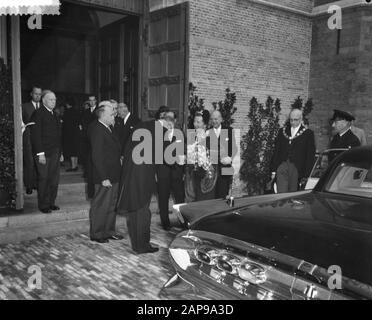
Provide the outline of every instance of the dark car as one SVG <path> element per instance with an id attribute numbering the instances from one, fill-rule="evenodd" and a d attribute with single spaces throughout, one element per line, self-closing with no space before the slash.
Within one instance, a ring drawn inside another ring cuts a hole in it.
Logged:
<path id="1" fill-rule="evenodd" d="M 237 199 L 231 208 L 221 200 L 197 203 L 182 206 L 178 209 L 182 216 L 190 215 L 187 211 L 201 209 L 201 217 L 188 222 L 190 229 L 179 234 L 171 244 L 169 250 L 176 275 L 169 280 L 162 290 L 162 295 L 179 293 L 184 297 L 189 297 L 208 299 L 259 299 L 263 300 L 282 299 L 320 299 L 324 300 L 345 299 L 372 299 L 372 146 L 352 149 L 339 155 L 326 170 L 313 190 L 297 193 Z"/>

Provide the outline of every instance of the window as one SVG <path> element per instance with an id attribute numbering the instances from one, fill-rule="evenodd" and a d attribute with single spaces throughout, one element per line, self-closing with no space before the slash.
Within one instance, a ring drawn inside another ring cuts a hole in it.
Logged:
<path id="1" fill-rule="evenodd" d="M 336 169 L 328 183 L 325 189 L 330 192 L 349 195 L 353 195 L 363 197 L 372 198 L 372 163 L 341 163 Z"/>

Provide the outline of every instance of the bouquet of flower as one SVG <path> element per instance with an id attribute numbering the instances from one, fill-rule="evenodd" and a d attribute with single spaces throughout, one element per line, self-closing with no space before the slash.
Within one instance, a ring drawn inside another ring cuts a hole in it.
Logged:
<path id="1" fill-rule="evenodd" d="M 199 172 L 203 176 L 206 174 L 211 174 L 212 164 L 210 160 L 209 152 L 205 146 L 199 142 L 199 141 L 198 137 L 194 143 L 187 146 L 187 163 L 189 164 L 193 164 L 194 166 L 194 170 Z"/>

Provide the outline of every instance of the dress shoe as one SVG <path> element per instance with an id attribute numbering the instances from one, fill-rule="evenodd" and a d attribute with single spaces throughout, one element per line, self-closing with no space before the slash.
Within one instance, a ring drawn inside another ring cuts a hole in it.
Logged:
<path id="1" fill-rule="evenodd" d="M 137 254 L 143 254 L 150 253 L 154 253 L 159 251 L 159 249 L 160 248 L 156 247 L 150 245 L 147 249 L 139 251 L 136 251 Z"/>
<path id="2" fill-rule="evenodd" d="M 107 239 L 112 240 L 114 240 L 119 241 L 124 239 L 125 238 L 121 235 L 118 234 L 116 235 L 111 236 Z"/>
<path id="3" fill-rule="evenodd" d="M 41 212 L 45 214 L 48 214 L 52 212 L 50 209 L 40 209 Z"/>
<path id="4" fill-rule="evenodd" d="M 74 172 L 78 171 L 78 167 L 74 168 L 70 168 L 65 171 L 67 172 Z"/>
<path id="5" fill-rule="evenodd" d="M 31 188 L 27 188 L 26 190 L 26 194 L 29 195 L 31 195 L 33 193 L 33 189 Z"/>
<path id="6" fill-rule="evenodd" d="M 57 206 L 53 205 L 54 206 L 50 206 L 50 210 L 54 211 L 58 211 L 61 209 Z"/>
<path id="7" fill-rule="evenodd" d="M 104 244 L 109 243 L 109 240 L 105 239 L 92 239 L 91 237 L 91 241 L 101 244 Z"/>

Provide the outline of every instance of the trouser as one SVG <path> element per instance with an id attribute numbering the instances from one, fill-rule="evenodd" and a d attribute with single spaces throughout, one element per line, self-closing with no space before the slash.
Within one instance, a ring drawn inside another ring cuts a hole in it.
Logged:
<path id="1" fill-rule="evenodd" d="M 277 185 L 278 193 L 280 193 L 293 192 L 298 191 L 298 184 L 299 178 L 297 169 L 294 164 L 289 161 L 286 161 L 281 164 L 280 165 L 277 170 Z"/>
<path id="2" fill-rule="evenodd" d="M 132 247 L 133 250 L 139 253 L 147 251 L 150 246 L 150 236 L 151 216 L 151 212 L 149 208 L 150 202 L 143 207 L 137 210 L 133 211 L 129 211 L 127 218 L 127 225 Z"/>
<path id="3" fill-rule="evenodd" d="M 23 170 L 24 184 L 27 189 L 32 189 L 36 187 L 37 185 L 37 174 L 35 160 L 32 151 L 29 128 L 26 128 L 26 131 L 24 132 L 23 139 Z"/>
<path id="4" fill-rule="evenodd" d="M 95 189 L 96 189 L 95 185 L 93 181 L 93 165 L 91 157 L 89 154 L 88 159 L 84 168 L 84 172 L 86 183 L 86 190 L 87 198 L 89 199 L 93 199 L 95 194 Z"/>
<path id="5" fill-rule="evenodd" d="M 185 198 L 183 176 L 183 172 L 181 167 L 172 167 L 164 165 L 164 168 L 162 168 L 161 175 L 158 175 L 158 184 L 157 182 L 158 190 L 158 200 L 159 210 L 161 222 L 163 227 L 170 227 L 169 214 L 169 199 L 171 194 L 173 195 L 175 204 L 183 203 Z"/>
<path id="6" fill-rule="evenodd" d="M 46 159 L 46 165 L 39 163 L 39 158 L 37 155 L 35 159 L 37 169 L 38 177 L 38 206 L 40 210 L 47 209 L 54 205 L 57 196 L 60 173 L 60 151 L 55 149 Z"/>
<path id="7" fill-rule="evenodd" d="M 95 193 L 94 197 L 92 201 L 89 215 L 90 219 L 90 235 L 91 239 L 99 240 L 106 239 L 116 234 L 115 230 L 116 228 L 116 204 L 118 196 L 119 184 L 115 183 L 110 187 L 105 187 L 99 184 L 95 184 Z"/>
<path id="8" fill-rule="evenodd" d="M 220 199 L 221 198 L 225 199 L 228 194 L 229 194 L 230 188 L 232 181 L 232 176 L 226 175 L 222 175 L 220 174 L 217 180 L 216 185 L 216 199 Z"/>

